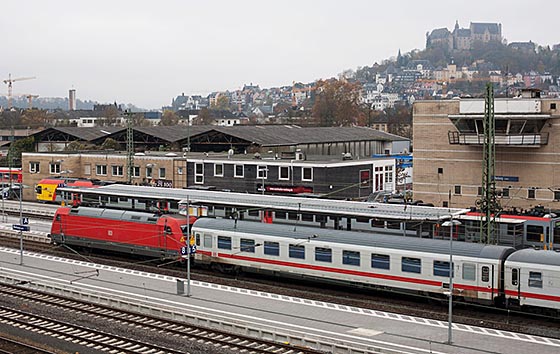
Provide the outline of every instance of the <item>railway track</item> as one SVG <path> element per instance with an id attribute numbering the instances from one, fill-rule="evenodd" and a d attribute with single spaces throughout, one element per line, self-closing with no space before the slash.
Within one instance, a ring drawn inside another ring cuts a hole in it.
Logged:
<path id="1" fill-rule="evenodd" d="M 218 350 L 242 353 L 273 353 L 286 354 L 323 353 L 309 348 L 297 348 L 288 344 L 278 343 L 232 334 L 217 330 L 197 327 L 182 323 L 110 308 L 102 305 L 95 305 L 84 302 L 26 289 L 16 286 L 1 284 L 0 289 L 0 296 L 4 298 L 10 298 L 18 303 L 33 304 L 40 307 L 46 307 L 61 314 L 68 313 L 75 317 L 87 317 L 101 323 L 111 323 L 111 327 L 118 325 L 134 329 L 133 332 L 158 333 L 157 337 L 173 338 L 173 341 L 167 341 L 168 346 L 164 347 L 159 343 L 146 340 L 149 336 L 144 336 L 142 340 L 136 339 L 134 333 L 129 333 L 125 336 L 115 334 L 106 330 L 101 330 L 51 318 L 44 315 L 14 309 L 4 306 L 0 306 L 0 323 L 8 324 L 26 330 L 68 341 L 100 351 L 105 351 L 123 353 L 148 353 L 152 354 L 175 353 L 184 353 L 185 349 L 180 343 L 194 343 Z M 171 345 L 178 342 L 178 347 Z"/>
<path id="2" fill-rule="evenodd" d="M 0 338 L 0 354 L 11 354 L 15 353 L 22 354 L 58 354 L 57 352 L 50 350 L 41 348 L 35 345 L 30 344 L 26 341 L 18 340 L 12 338 L 8 338 L 2 335 Z"/>

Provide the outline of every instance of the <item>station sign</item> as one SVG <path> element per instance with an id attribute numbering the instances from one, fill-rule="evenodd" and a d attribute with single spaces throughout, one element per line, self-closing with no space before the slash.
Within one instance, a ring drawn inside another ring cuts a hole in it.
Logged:
<path id="1" fill-rule="evenodd" d="M 185 256 L 189 254 L 195 254 L 196 252 L 196 245 L 191 245 L 193 246 L 182 246 L 181 249 L 181 255 Z M 190 247 L 190 251 L 189 249 Z"/>
<path id="2" fill-rule="evenodd" d="M 30 231 L 30 226 L 25 225 L 13 224 L 12 226 L 13 230 L 20 231 Z"/>

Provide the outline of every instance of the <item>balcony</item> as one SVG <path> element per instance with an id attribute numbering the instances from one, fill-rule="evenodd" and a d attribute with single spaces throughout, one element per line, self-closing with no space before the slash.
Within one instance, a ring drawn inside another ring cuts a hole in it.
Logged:
<path id="1" fill-rule="evenodd" d="M 532 146 L 537 147 L 549 144 L 548 143 L 548 133 L 535 133 L 531 134 L 496 134 L 494 141 L 496 146 Z M 454 145 L 484 145 L 484 135 L 480 135 L 475 133 L 461 133 L 457 131 L 449 131 L 448 134 L 449 144 Z"/>

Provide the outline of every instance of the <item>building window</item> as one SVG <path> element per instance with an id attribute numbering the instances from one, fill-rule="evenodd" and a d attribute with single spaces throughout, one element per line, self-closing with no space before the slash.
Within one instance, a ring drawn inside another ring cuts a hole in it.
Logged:
<path id="1" fill-rule="evenodd" d="M 371 267 L 373 268 L 389 270 L 390 268 L 390 257 L 389 255 L 377 254 L 372 254 L 371 257 Z"/>
<path id="2" fill-rule="evenodd" d="M 279 166 L 279 180 L 289 180 L 290 178 L 290 173 L 289 166 Z"/>
<path id="3" fill-rule="evenodd" d="M 388 183 L 392 183 L 393 181 L 393 166 L 385 166 L 385 182 Z"/>
<path id="4" fill-rule="evenodd" d="M 527 198 L 530 199 L 535 199 L 535 193 L 536 195 L 535 191 L 537 191 L 533 188 L 532 188 L 528 189 L 528 191 Z"/>
<path id="5" fill-rule="evenodd" d="M 313 181 L 313 168 L 311 167 L 302 167 L 302 181 Z"/>
<path id="6" fill-rule="evenodd" d="M 456 185 L 455 187 L 454 185 L 454 194 L 459 195 L 461 194 L 461 187 L 460 185 Z"/>
<path id="7" fill-rule="evenodd" d="M 556 103 L 551 103 L 550 105 L 550 109 L 553 110 L 557 109 L 556 108 Z"/>
<path id="8" fill-rule="evenodd" d="M 315 250 L 315 259 L 316 261 L 325 262 L 332 262 L 332 250 L 328 248 L 316 247 Z"/>
<path id="9" fill-rule="evenodd" d="M 482 192 L 482 187 L 478 187 L 477 190 L 477 196 L 481 196 L 483 191 Z"/>
<path id="10" fill-rule="evenodd" d="M 231 237 L 222 236 L 218 236 L 218 248 L 220 249 L 231 250 L 232 248 L 232 241 Z"/>
<path id="11" fill-rule="evenodd" d="M 237 178 L 244 178 L 244 165 L 235 165 L 234 172 L 234 177 Z"/>
<path id="12" fill-rule="evenodd" d="M 554 196 L 554 200 L 558 200 L 556 201 L 560 200 L 560 191 L 553 191 Z"/>
<path id="13" fill-rule="evenodd" d="M 433 263 L 433 276 L 449 277 L 449 262 L 443 261 L 439 261 L 435 260 Z M 454 278 L 454 273 L 453 276 Z"/>
<path id="14" fill-rule="evenodd" d="M 257 178 L 260 179 L 267 179 L 267 174 L 268 170 L 267 166 L 263 165 L 259 165 L 258 167 L 257 165 Z"/>
<path id="15" fill-rule="evenodd" d="M 60 174 L 61 170 L 61 164 L 58 162 L 51 162 L 49 165 L 50 174 Z"/>
<path id="16" fill-rule="evenodd" d="M 160 168 L 159 169 L 159 179 L 165 179 L 166 177 L 166 168 L 162 167 Z"/>
<path id="17" fill-rule="evenodd" d="M 29 172 L 32 173 L 39 173 L 40 171 L 40 164 L 39 162 L 35 162 L 31 161 L 30 163 L 29 161 Z"/>
<path id="18" fill-rule="evenodd" d="M 528 285 L 529 287 L 542 288 L 542 273 L 540 272 L 534 272 L 530 271 L 529 274 Z"/>
<path id="19" fill-rule="evenodd" d="M 103 176 L 107 175 L 107 165 L 96 165 L 96 175 L 100 175 Z"/>
<path id="20" fill-rule="evenodd" d="M 123 171 L 124 173 L 123 166 L 121 165 L 113 165 L 112 168 L 112 176 L 123 176 Z"/>
<path id="21" fill-rule="evenodd" d="M 195 163 L 195 184 L 203 184 L 204 182 L 204 164 L 202 163 Z"/>
<path id="22" fill-rule="evenodd" d="M 289 245 L 289 256 L 290 258 L 305 259 L 305 247 L 302 245 Z"/>
<path id="23" fill-rule="evenodd" d="M 502 191 L 502 197 L 505 198 L 509 198 L 510 194 L 510 189 L 508 188 L 503 188 Z"/>
<path id="24" fill-rule="evenodd" d="M 439 174 L 443 174 L 443 167 L 442 169 L 441 167 L 437 169 L 437 173 Z"/>
<path id="25" fill-rule="evenodd" d="M 450 206 L 449 205 L 448 201 L 443 201 L 442 203 L 442 207 L 446 208 Z"/>
<path id="26" fill-rule="evenodd" d="M 146 167 L 146 178 L 151 179 L 153 174 L 153 168 L 151 166 L 147 166 L 149 167 Z"/>
<path id="27" fill-rule="evenodd" d="M 222 164 L 214 164 L 214 176 L 217 177 L 223 177 L 224 175 L 224 165 Z"/>
<path id="28" fill-rule="evenodd" d="M 84 175 L 91 175 L 91 164 L 85 164 L 84 167 Z"/>
<path id="29" fill-rule="evenodd" d="M 421 272 L 421 259 L 408 257 L 402 257 L 402 272 L 418 273 L 419 275 Z"/>
<path id="30" fill-rule="evenodd" d="M 264 241 L 264 254 L 267 255 L 279 256 L 279 243 L 277 242 Z"/>
<path id="31" fill-rule="evenodd" d="M 352 251 L 347 251 L 343 250 L 343 253 L 342 258 L 343 264 L 348 265 L 360 266 L 360 252 Z"/>
<path id="32" fill-rule="evenodd" d="M 138 166 L 133 166 L 132 171 L 132 177 L 137 178 L 141 177 L 140 176 L 140 167 Z"/>

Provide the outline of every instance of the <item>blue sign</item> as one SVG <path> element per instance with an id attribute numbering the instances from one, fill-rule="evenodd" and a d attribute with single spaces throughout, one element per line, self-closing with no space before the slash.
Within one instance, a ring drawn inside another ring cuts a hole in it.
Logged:
<path id="1" fill-rule="evenodd" d="M 519 182 L 519 177 L 517 176 L 494 176 L 494 181 L 500 181 L 515 182 Z"/>
<path id="2" fill-rule="evenodd" d="M 189 253 L 191 254 L 195 254 L 196 252 L 196 245 L 191 245 L 190 248 Z M 187 255 L 187 247 L 189 246 L 182 246 L 181 249 L 181 255 Z"/>
<path id="3" fill-rule="evenodd" d="M 26 225 L 13 224 L 12 226 L 13 230 L 22 231 L 30 231 L 30 227 Z"/>
<path id="4" fill-rule="evenodd" d="M 22 217 L 21 224 L 24 225 L 28 225 L 29 223 L 29 218 L 27 217 Z"/>

